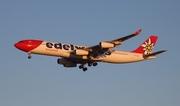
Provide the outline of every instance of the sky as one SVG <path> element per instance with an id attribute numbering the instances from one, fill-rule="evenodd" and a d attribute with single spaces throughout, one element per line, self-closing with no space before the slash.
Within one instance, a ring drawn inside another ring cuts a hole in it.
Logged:
<path id="1" fill-rule="evenodd" d="M 180 70 L 179 66 L 180 58 L 179 54 L 180 25 L 180 0 L 151 0 L 147 1 L 141 0 L 60 0 L 0 0 L 0 39 L 1 43 L 0 56 L 1 61 L 0 70 L 0 106 L 180 106 Z M 20 51 L 14 47 L 14 42 L 15 43 L 23 39 L 36 39 L 76 44 L 80 45 L 89 46 L 95 45 L 102 41 L 110 40 L 122 37 L 130 34 L 141 28 L 142 30 L 141 34 L 123 43 L 117 50 L 131 51 L 137 47 L 151 35 L 158 35 L 159 38 L 153 51 L 164 50 L 169 50 L 162 54 L 158 55 L 156 59 L 136 63 L 124 64 L 117 64 L 99 63 L 98 66 L 88 68 L 88 71 L 84 72 L 78 68 L 66 68 L 56 62 L 59 57 L 54 57 L 38 55 L 32 55 L 32 60 L 27 58 L 27 53 Z"/>

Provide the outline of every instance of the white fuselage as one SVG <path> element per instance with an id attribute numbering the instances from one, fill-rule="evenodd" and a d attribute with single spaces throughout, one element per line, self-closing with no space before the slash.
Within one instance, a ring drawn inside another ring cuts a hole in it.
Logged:
<path id="1" fill-rule="evenodd" d="M 73 52 L 74 50 L 79 48 L 83 48 L 84 46 L 73 45 L 69 44 L 64 44 L 53 42 L 48 42 L 44 41 L 43 43 L 36 48 L 30 51 L 31 53 L 43 55 L 54 56 L 66 58 L 68 58 L 72 60 L 80 60 L 85 61 L 89 58 L 87 56 L 83 56 L 75 55 Z M 136 53 L 132 52 L 127 52 L 115 50 L 109 55 L 104 55 L 106 54 L 96 57 L 98 58 L 92 58 L 93 61 L 97 61 L 111 63 L 121 64 L 122 63 L 128 63 L 141 61 L 149 59 L 153 59 L 151 58 L 143 58 L 143 54 Z M 155 58 L 154 56 L 153 58 Z"/>

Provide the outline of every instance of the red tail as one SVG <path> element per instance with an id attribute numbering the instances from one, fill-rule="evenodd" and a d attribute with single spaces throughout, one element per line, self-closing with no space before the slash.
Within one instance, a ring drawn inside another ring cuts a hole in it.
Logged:
<path id="1" fill-rule="evenodd" d="M 148 54 L 152 53 L 153 49 L 158 38 L 158 36 L 150 36 L 144 43 L 140 45 L 137 49 L 132 51 L 132 52 L 144 54 Z"/>

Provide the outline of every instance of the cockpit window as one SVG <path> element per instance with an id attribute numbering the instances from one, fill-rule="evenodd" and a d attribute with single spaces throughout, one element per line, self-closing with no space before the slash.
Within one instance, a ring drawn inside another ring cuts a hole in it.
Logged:
<path id="1" fill-rule="evenodd" d="M 24 42 L 23 41 L 19 41 L 19 43 L 23 44 Z"/>

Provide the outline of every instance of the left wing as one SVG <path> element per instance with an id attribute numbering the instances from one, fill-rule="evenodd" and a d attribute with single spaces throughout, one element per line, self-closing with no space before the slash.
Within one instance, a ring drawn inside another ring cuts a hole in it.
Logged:
<path id="1" fill-rule="evenodd" d="M 124 37 L 109 41 L 101 42 L 100 41 L 99 45 L 97 45 L 89 47 L 84 48 L 84 50 L 88 51 L 89 52 L 89 56 L 92 57 L 96 58 L 98 56 L 103 54 L 109 50 L 111 50 L 111 49 L 120 45 L 125 41 L 141 33 L 142 30 L 141 29 L 139 30 L 134 33 Z"/>

